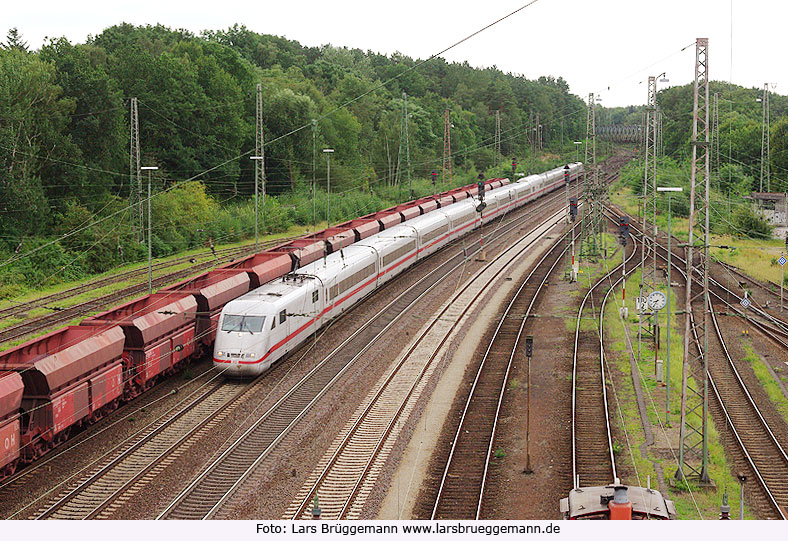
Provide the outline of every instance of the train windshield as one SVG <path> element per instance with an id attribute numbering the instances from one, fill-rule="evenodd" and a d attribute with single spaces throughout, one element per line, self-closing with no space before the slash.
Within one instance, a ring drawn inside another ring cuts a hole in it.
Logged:
<path id="1" fill-rule="evenodd" d="M 264 324 L 265 316 L 258 316 L 236 315 L 226 314 L 223 318 L 221 330 L 229 332 L 251 332 L 249 333 L 261 332 Z"/>

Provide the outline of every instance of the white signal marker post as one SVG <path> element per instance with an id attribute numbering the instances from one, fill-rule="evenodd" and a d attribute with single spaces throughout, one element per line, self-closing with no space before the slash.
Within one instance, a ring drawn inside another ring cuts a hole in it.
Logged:
<path id="1" fill-rule="evenodd" d="M 783 297 L 784 275 L 784 266 L 788 260 L 782 253 L 778 261 L 780 263 L 781 269 L 780 293 L 780 311 L 782 314 L 783 308 Z M 786 242 L 788 243 L 788 239 Z"/>

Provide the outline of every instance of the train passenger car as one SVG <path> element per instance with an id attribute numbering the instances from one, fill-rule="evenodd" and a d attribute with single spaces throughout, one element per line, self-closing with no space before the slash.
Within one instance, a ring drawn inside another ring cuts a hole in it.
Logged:
<path id="1" fill-rule="evenodd" d="M 479 218 L 474 200 L 463 199 L 458 203 L 440 209 L 439 211 L 448 217 L 451 225 L 450 240 L 452 241 L 466 234 L 478 224 Z"/>
<path id="2" fill-rule="evenodd" d="M 379 263 L 377 252 L 369 246 L 355 244 L 327 256 L 277 280 L 264 285 L 228 303 L 222 311 L 215 344 L 214 365 L 228 375 L 258 375 L 301 343 L 328 320 L 339 315 L 360 299 L 376 289 Z"/>
<path id="3" fill-rule="evenodd" d="M 418 242 L 418 260 L 424 259 L 444 246 L 449 243 L 451 223 L 448 217 L 444 212 L 436 211 L 404 223 L 403 226 L 408 226 L 413 228 L 417 232 Z"/>
<path id="4" fill-rule="evenodd" d="M 584 487 L 572 489 L 568 497 L 560 500 L 560 510 L 565 520 L 675 520 L 677 515 L 673 501 L 665 499 L 660 492 L 652 489 L 634 486 L 627 486 L 616 483 L 602 487 Z"/>
<path id="5" fill-rule="evenodd" d="M 416 229 L 409 225 L 402 224 L 386 230 L 371 238 L 357 243 L 358 246 L 367 246 L 376 251 L 379 259 L 378 287 L 394 278 L 412 264 L 418 253 L 418 235 Z"/>

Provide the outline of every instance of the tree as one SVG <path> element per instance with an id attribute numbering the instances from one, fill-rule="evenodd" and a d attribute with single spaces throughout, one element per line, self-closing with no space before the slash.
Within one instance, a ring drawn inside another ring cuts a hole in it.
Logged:
<path id="1" fill-rule="evenodd" d="M 1 47 L 7 50 L 16 50 L 24 52 L 28 52 L 28 44 L 23 40 L 21 35 L 16 27 L 9 29 L 7 34 L 7 38 L 6 43 Z"/>
<path id="2" fill-rule="evenodd" d="M 44 232 L 51 223 L 50 204 L 44 194 L 57 194 L 57 189 L 78 182 L 84 170 L 78 167 L 81 163 L 80 151 L 72 142 L 66 128 L 75 105 L 74 100 L 62 96 L 62 90 L 55 82 L 55 69 L 35 56 L 13 48 L 0 51 L 0 101 L 3 105 L 3 113 L 0 117 L 0 201 L 3 211 L 0 215 L 0 230 L 12 241 L 21 236 Z"/>

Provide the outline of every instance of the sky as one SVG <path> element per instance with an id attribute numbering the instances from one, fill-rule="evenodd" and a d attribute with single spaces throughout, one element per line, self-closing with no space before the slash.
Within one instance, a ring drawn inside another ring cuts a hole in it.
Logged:
<path id="1" fill-rule="evenodd" d="M 788 72 L 782 59 L 788 48 L 788 33 L 785 28 L 788 2 L 767 0 L 537 0 L 532 5 L 442 55 L 449 61 L 467 62 L 476 67 L 496 66 L 501 70 L 536 78 L 542 75 L 562 76 L 569 84 L 571 92 L 585 98 L 591 91 L 601 96 L 601 105 L 610 107 L 645 103 L 647 96 L 646 77 L 664 72 L 670 83 L 659 83 L 659 87 L 692 83 L 694 76 L 694 44 L 697 37 L 709 37 L 709 78 L 760 89 L 768 81 L 776 93 L 788 94 Z M 388 2 L 350 0 L 273 2 L 269 0 L 158 0 L 118 1 L 95 0 L 40 0 L 6 4 L 0 17 L 0 34 L 16 26 L 31 48 L 39 48 L 47 37 L 65 36 L 72 42 L 82 42 L 109 26 L 123 22 L 141 25 L 157 23 L 198 33 L 206 29 L 225 29 L 237 23 L 259 33 L 283 36 L 307 46 L 330 44 L 389 54 L 397 51 L 415 58 L 427 58 L 525 4 L 531 0 L 499 0 L 483 2 L 464 0 L 400 0 Z"/>

